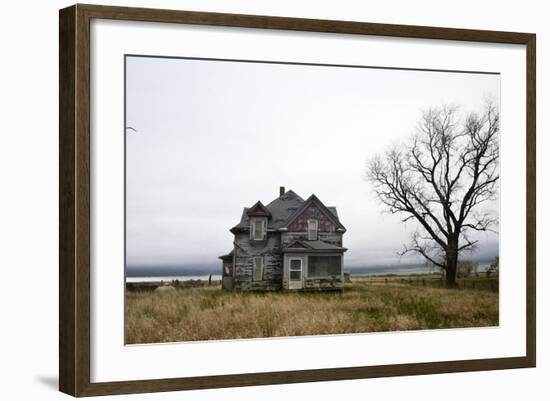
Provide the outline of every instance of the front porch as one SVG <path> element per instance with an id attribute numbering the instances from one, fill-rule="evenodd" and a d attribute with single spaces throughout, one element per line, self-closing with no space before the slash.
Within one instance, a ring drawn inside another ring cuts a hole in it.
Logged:
<path id="1" fill-rule="evenodd" d="M 283 250 L 283 289 L 293 291 L 320 291 L 335 290 L 342 291 L 345 283 L 343 269 L 343 254 L 347 249 L 321 241 L 297 241 Z"/>

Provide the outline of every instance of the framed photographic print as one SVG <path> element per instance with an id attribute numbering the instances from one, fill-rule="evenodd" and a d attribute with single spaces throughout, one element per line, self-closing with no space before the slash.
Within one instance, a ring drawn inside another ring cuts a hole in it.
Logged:
<path id="1" fill-rule="evenodd" d="M 60 391 L 76 396 L 162 391 L 535 367 L 535 34 L 258 16 L 82 5 L 60 10 Z"/>

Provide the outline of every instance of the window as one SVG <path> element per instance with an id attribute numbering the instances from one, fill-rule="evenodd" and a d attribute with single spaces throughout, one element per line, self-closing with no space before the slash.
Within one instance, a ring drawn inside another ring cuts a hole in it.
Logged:
<path id="1" fill-rule="evenodd" d="M 261 281 L 263 278 L 263 257 L 259 256 L 261 257 L 254 257 L 253 260 L 253 281 Z"/>
<path id="2" fill-rule="evenodd" d="M 266 229 L 266 220 L 264 219 L 254 219 L 251 221 L 250 234 L 250 238 L 254 240 L 261 240 L 265 239 Z"/>
<path id="3" fill-rule="evenodd" d="M 289 276 L 291 281 L 301 281 L 302 279 L 302 260 L 300 259 L 291 259 L 290 261 Z"/>
<path id="4" fill-rule="evenodd" d="M 318 277 L 337 276 L 341 275 L 342 268 L 341 261 L 341 256 L 308 256 L 308 271 L 307 273 L 308 277 Z"/>
<path id="5" fill-rule="evenodd" d="M 309 220 L 307 221 L 308 225 L 308 240 L 317 240 L 318 236 L 318 221 L 316 220 Z"/>

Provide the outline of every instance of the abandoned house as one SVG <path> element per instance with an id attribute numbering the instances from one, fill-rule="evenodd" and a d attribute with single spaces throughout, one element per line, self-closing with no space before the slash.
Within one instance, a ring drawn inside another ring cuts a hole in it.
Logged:
<path id="1" fill-rule="evenodd" d="M 335 207 L 327 207 L 313 194 L 306 201 L 291 190 L 287 191 L 281 186 L 279 197 L 266 205 L 259 201 L 252 206 L 243 210 L 240 222 L 229 230 L 235 235 L 232 252 L 219 257 L 222 261 L 222 287 L 227 290 L 240 290 L 265 291 L 288 290 L 310 291 L 315 290 L 344 290 L 343 256 L 346 250 L 343 246 L 342 237 L 346 230 L 340 221 Z"/>

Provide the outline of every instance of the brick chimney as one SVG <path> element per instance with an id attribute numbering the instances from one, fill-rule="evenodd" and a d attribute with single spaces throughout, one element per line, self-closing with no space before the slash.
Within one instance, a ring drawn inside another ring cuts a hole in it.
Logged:
<path id="1" fill-rule="evenodd" d="M 280 186 L 280 190 L 279 193 L 280 191 L 280 196 L 284 195 L 285 191 L 285 187 L 284 186 Z"/>

